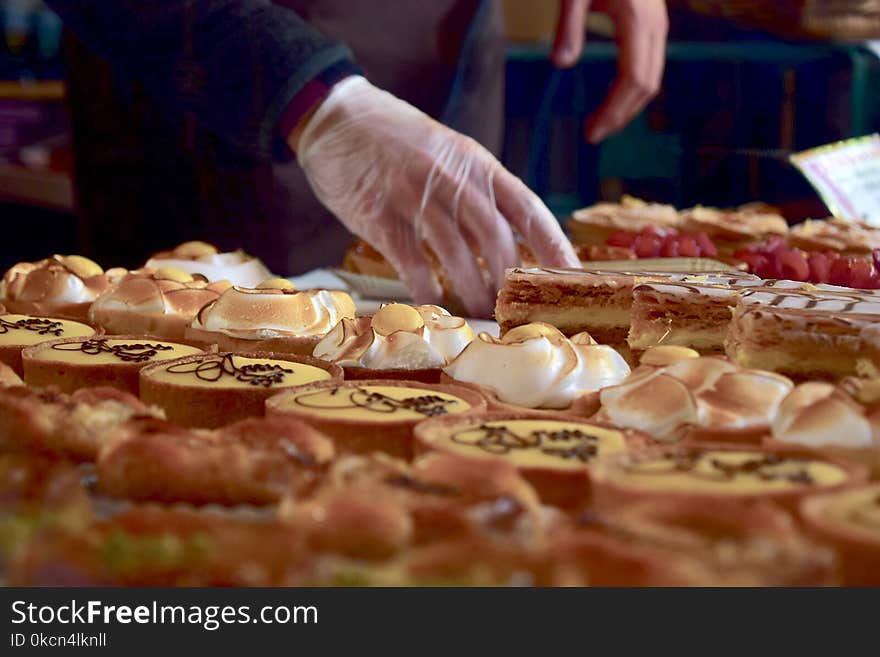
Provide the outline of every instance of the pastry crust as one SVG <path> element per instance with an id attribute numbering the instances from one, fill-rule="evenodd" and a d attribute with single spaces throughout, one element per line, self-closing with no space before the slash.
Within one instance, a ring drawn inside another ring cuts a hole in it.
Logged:
<path id="1" fill-rule="evenodd" d="M 137 395 L 139 391 L 139 371 L 146 366 L 169 358 L 163 358 L 163 352 L 182 348 L 185 353 L 198 353 L 198 348 L 167 342 L 151 336 L 138 334 L 92 338 L 64 338 L 30 346 L 22 350 L 22 357 L 25 381 L 29 386 L 42 387 L 55 386 L 63 392 L 69 393 L 82 388 L 97 386 L 109 386 Z M 87 354 L 80 363 L 52 359 L 53 353 L 45 350 L 76 350 L 77 345 L 86 354 L 114 353 L 118 359 L 114 362 L 89 362 Z"/>
<path id="2" fill-rule="evenodd" d="M 486 400 L 488 410 L 492 412 L 521 413 L 528 413 L 550 417 L 561 414 L 583 418 L 587 418 L 592 416 L 600 409 L 599 391 L 585 393 L 574 400 L 569 407 L 561 409 L 533 409 L 503 402 L 498 397 L 494 391 L 482 385 L 474 383 L 459 381 L 442 372 L 439 378 L 440 383 L 460 386 L 468 388 L 480 393 Z"/>
<path id="3" fill-rule="evenodd" d="M 332 442 L 307 424 L 288 418 L 249 418 L 212 431 L 186 429 L 163 420 L 136 418 L 119 427 L 100 451 L 97 461 L 98 486 L 101 491 L 113 496 L 137 501 L 186 502 L 193 504 L 271 504 L 279 501 L 283 496 L 303 487 L 331 461 L 334 455 Z"/>
<path id="4" fill-rule="evenodd" d="M 880 231 L 865 223 L 832 217 L 824 220 L 807 220 L 792 227 L 788 235 L 788 242 L 790 246 L 807 251 L 831 251 L 846 255 L 857 255 L 869 257 L 874 249 L 880 248 Z"/>
<path id="5" fill-rule="evenodd" d="M 430 399 L 438 393 L 463 400 L 469 406 L 462 414 L 471 414 L 486 411 L 486 400 L 479 392 L 456 385 L 427 384 L 416 381 L 403 381 L 375 379 L 342 383 L 332 382 L 322 382 L 306 385 L 270 398 L 266 403 L 266 416 L 289 415 L 307 422 L 334 439 L 337 449 L 343 453 L 367 454 L 374 451 L 379 451 L 398 458 L 411 459 L 413 455 L 413 429 L 421 420 L 438 413 L 447 413 L 446 407 L 453 405 L 442 402 L 435 403 Z M 376 418 L 350 417 L 331 413 L 317 414 L 297 410 L 296 401 L 301 395 L 336 389 L 346 392 L 350 395 L 371 387 L 390 388 L 411 388 L 423 393 L 426 404 L 423 410 L 416 410 L 411 418 L 389 419 L 387 409 L 398 407 L 398 403 L 381 399 L 371 402 L 369 393 L 363 395 L 363 404 L 355 404 L 359 408 L 375 405 L 385 410 L 376 413 Z"/>
<path id="6" fill-rule="evenodd" d="M 642 546 L 667 551 L 670 555 L 689 556 L 701 561 L 711 574 L 709 579 L 725 586 L 778 586 L 829 585 L 837 583 L 836 560 L 832 551 L 805 540 L 791 514 L 766 501 L 743 502 L 715 497 L 708 499 L 649 499 L 609 512 L 590 510 L 579 517 L 579 524 L 637 547 Z"/>
<path id="7" fill-rule="evenodd" d="M 604 245 L 608 237 L 619 231 L 632 231 L 637 232 L 648 226 L 675 228 L 681 226 L 681 218 L 674 206 L 655 203 L 647 203 L 639 199 L 627 196 L 619 203 L 602 202 L 592 206 L 576 210 L 567 222 L 566 227 L 575 245 L 592 246 Z"/>
<path id="8" fill-rule="evenodd" d="M 233 362 L 238 355 L 228 352 L 221 352 L 214 354 L 203 354 L 150 365 L 142 369 L 139 376 L 140 396 L 145 403 L 163 408 L 168 419 L 187 427 L 216 428 L 245 418 L 263 415 L 266 400 L 284 389 L 268 378 L 263 383 L 234 387 L 222 387 L 209 385 L 189 384 L 183 379 L 180 383 L 160 380 L 161 373 L 171 367 L 188 372 L 194 372 L 207 366 L 212 375 L 250 378 L 262 376 L 266 369 L 259 365 L 253 374 L 236 368 L 227 370 L 226 363 Z M 247 353 L 244 358 L 263 359 L 291 364 L 291 370 L 295 374 L 297 364 L 320 369 L 327 373 L 328 383 L 335 384 L 341 383 L 343 377 L 341 368 L 329 362 L 307 356 L 273 353 Z"/>
<path id="9" fill-rule="evenodd" d="M 304 550 L 302 541 L 292 528 L 282 523 L 233 517 L 228 514 L 211 514 L 189 509 L 170 509 L 146 505 L 108 519 L 96 520 L 83 530 L 76 531 L 64 527 L 50 528 L 34 535 L 9 564 L 8 578 L 9 584 L 35 586 L 54 585 L 83 586 L 91 585 L 142 586 L 281 586 L 293 583 L 296 572 L 312 560 L 315 555 Z"/>
<path id="10" fill-rule="evenodd" d="M 113 429 L 135 416 L 161 417 L 160 412 L 143 404 L 134 396 L 114 388 L 101 387 L 81 389 L 70 395 L 60 393 L 55 389 L 36 391 L 22 387 L 0 388 L 0 448 L 13 451 L 35 451 L 63 456 L 78 461 L 93 460 Z"/>
<path id="11" fill-rule="evenodd" d="M 303 356 L 311 356 L 315 346 L 321 340 L 322 336 L 294 336 L 263 339 L 250 339 L 236 338 L 220 333 L 202 330 L 188 326 L 185 331 L 186 339 L 192 343 L 206 346 L 213 346 L 221 352 L 232 352 L 242 354 L 276 353 Z"/>

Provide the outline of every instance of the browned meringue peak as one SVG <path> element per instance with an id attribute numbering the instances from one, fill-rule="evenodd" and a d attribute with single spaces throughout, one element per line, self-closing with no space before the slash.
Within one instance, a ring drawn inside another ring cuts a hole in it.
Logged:
<path id="1" fill-rule="evenodd" d="M 16 264 L 7 271 L 0 282 L 0 296 L 10 312 L 43 313 L 62 307 L 89 303 L 110 286 L 116 270 L 105 273 L 101 267 L 90 259 L 76 255 L 55 255 L 37 262 L 24 262 Z"/>
<path id="2" fill-rule="evenodd" d="M 227 280 L 209 284 L 203 276 L 194 276 L 177 268 L 166 267 L 158 269 L 146 268 L 131 271 L 114 287 L 101 295 L 92 305 L 89 312 L 90 319 L 112 332 L 126 328 L 125 332 L 132 332 L 127 319 L 123 319 L 123 326 L 116 326 L 120 314 L 161 315 L 175 315 L 192 319 L 204 305 L 215 299 L 231 285 Z"/>
<path id="3" fill-rule="evenodd" d="M 588 333 L 580 333 L 568 338 L 553 326 L 543 323 L 531 323 L 513 328 L 499 339 L 485 333 L 479 334 L 443 371 L 457 381 L 481 385 L 489 389 L 503 402 L 528 408 L 559 409 L 566 408 L 583 395 L 620 382 L 630 373 L 630 368 L 620 354 L 609 346 L 597 344 Z"/>
<path id="4" fill-rule="evenodd" d="M 172 266 L 193 274 L 201 274 L 210 281 L 229 280 L 234 284 L 246 287 L 254 287 L 272 275 L 260 259 L 239 250 L 222 254 L 213 244 L 201 241 L 189 241 L 181 244 L 171 250 L 156 253 L 147 262 L 145 266 L 155 268 Z"/>
<path id="5" fill-rule="evenodd" d="M 652 346 L 644 352 L 639 359 L 639 364 L 654 367 L 664 367 L 672 365 L 680 360 L 700 358 L 700 354 L 695 350 L 687 347 L 667 345 Z"/>
<path id="6" fill-rule="evenodd" d="M 678 440 L 693 430 L 714 431 L 752 431 L 768 429 L 780 403 L 793 387 L 792 381 L 773 373 L 739 367 L 720 357 L 701 357 L 680 359 L 667 367 L 641 368 L 619 385 L 604 389 L 600 394 L 602 406 L 596 418 L 615 425 L 642 430 L 661 440 Z"/>
<path id="7" fill-rule="evenodd" d="M 817 447 L 868 447 L 879 444 L 877 438 L 880 434 L 880 413 L 863 405 L 846 392 L 846 388 L 852 389 L 859 384 L 852 381 L 839 387 L 828 383 L 810 382 L 799 385 L 783 400 L 772 425 L 773 437 L 779 441 Z"/>
<path id="8" fill-rule="evenodd" d="M 314 349 L 313 355 L 347 367 L 363 367 L 371 369 L 429 369 L 443 367 L 459 354 L 475 337 L 473 330 L 463 318 L 454 316 L 441 307 L 433 305 L 411 306 L 399 303 L 389 303 L 380 307 L 372 317 L 363 317 L 356 320 L 342 319 Z"/>
<path id="9" fill-rule="evenodd" d="M 356 310 L 353 300 L 347 293 L 334 290 L 315 290 L 297 291 L 291 283 L 284 279 L 270 279 L 253 288 L 234 285 L 225 290 L 216 300 L 204 306 L 192 322 L 192 328 L 201 331 L 223 334 L 233 338 L 258 340 L 282 337 L 309 336 L 323 336 L 344 318 L 354 318 Z"/>

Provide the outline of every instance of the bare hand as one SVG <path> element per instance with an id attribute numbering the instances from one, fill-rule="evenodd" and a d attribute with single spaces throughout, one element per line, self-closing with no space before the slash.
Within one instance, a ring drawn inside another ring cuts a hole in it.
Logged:
<path id="1" fill-rule="evenodd" d="M 590 8 L 606 13 L 616 25 L 616 39 L 619 48 L 618 75 L 603 103 L 585 123 L 584 132 L 588 142 L 597 143 L 621 129 L 634 118 L 660 90 L 665 62 L 665 46 L 668 29 L 668 18 L 665 2 L 661 0 L 562 0 L 551 58 L 555 66 L 563 68 L 574 66 L 582 53 L 585 33 L 584 20 Z"/>

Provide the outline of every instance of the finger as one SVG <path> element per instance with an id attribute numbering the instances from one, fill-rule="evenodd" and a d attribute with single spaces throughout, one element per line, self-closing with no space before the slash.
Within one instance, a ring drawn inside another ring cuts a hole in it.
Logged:
<path id="1" fill-rule="evenodd" d="M 483 185 L 466 185 L 452 212 L 464 232 L 486 263 L 495 291 L 503 286 L 505 270 L 520 264 L 519 250 L 510 226 L 498 211 L 496 204 L 491 170 L 483 179 Z"/>
<path id="2" fill-rule="evenodd" d="M 441 305 L 443 301 L 443 291 L 433 267 L 411 225 L 401 218 L 395 222 L 391 230 L 385 229 L 378 235 L 365 237 L 388 261 L 397 272 L 401 281 L 406 285 L 416 303 Z"/>
<path id="3" fill-rule="evenodd" d="M 664 66 L 665 50 L 666 19 L 664 14 L 661 19 L 639 19 L 618 21 L 618 41 L 620 52 L 618 66 L 618 75 L 607 98 L 585 125 L 586 140 L 595 143 L 621 129 L 639 113 L 659 89 Z"/>
<path id="4" fill-rule="evenodd" d="M 561 0 L 560 8 L 551 56 L 553 64 L 560 68 L 567 68 L 573 66 L 578 60 L 582 54 L 585 35 L 585 20 L 590 4 L 590 0 Z"/>
<path id="5" fill-rule="evenodd" d="M 500 212 L 531 249 L 539 263 L 546 266 L 577 267 L 580 263 L 571 244 L 564 234 L 557 220 L 540 199 L 519 179 L 499 165 L 494 172 L 494 188 L 497 207 Z"/>
<path id="6" fill-rule="evenodd" d="M 423 209 L 421 221 L 422 237 L 435 255 L 455 295 L 460 299 L 471 317 L 490 317 L 494 308 L 495 296 L 484 280 L 480 269 L 475 258 L 453 218 L 437 204 L 430 204 Z"/>

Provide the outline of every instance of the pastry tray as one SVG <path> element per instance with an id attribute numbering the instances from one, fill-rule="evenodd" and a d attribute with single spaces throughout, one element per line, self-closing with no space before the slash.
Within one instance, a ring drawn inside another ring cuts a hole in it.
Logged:
<path id="1" fill-rule="evenodd" d="M 353 292 L 366 299 L 370 299 L 386 301 L 413 301 L 410 292 L 400 280 L 386 278 L 356 273 L 341 269 L 335 269 L 331 272 L 347 283 Z"/>
<path id="2" fill-rule="evenodd" d="M 654 258 L 581 262 L 582 266 L 587 269 L 598 269 L 608 271 L 629 271 L 676 272 L 694 273 L 703 272 L 738 271 L 737 267 L 714 259 L 691 257 L 670 257 L 668 258 Z M 365 299 L 371 299 L 387 301 L 411 301 L 411 296 L 405 285 L 399 280 L 356 273 L 341 269 L 334 269 L 333 274 L 344 280 L 354 292 Z"/>

